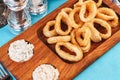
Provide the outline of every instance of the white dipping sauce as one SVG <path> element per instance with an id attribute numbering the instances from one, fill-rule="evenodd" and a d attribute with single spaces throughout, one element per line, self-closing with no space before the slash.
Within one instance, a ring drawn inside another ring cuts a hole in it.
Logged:
<path id="1" fill-rule="evenodd" d="M 8 54 L 10 58 L 11 59 L 16 62 L 23 62 L 28 60 L 32 58 L 33 54 L 33 50 L 34 48 L 33 44 L 31 44 L 27 42 L 23 39 L 22 40 L 18 40 L 13 42 L 12 44 L 11 42 L 9 49 L 8 50 Z"/>
<path id="2" fill-rule="evenodd" d="M 34 70 L 32 75 L 33 79 L 34 80 L 58 80 L 59 74 L 59 72 L 56 68 L 49 64 L 43 64 L 39 66 Z"/>

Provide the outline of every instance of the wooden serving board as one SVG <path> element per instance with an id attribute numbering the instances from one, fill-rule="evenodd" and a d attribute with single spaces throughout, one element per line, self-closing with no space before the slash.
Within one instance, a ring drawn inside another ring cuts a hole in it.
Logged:
<path id="1" fill-rule="evenodd" d="M 53 46 L 47 44 L 45 36 L 42 34 L 42 30 L 46 23 L 51 20 L 55 19 L 56 15 L 59 13 L 62 8 L 67 7 L 71 7 L 78 1 L 76 0 L 69 0 L 64 4 L 51 13 L 41 20 L 39 21 L 24 32 L 16 37 L 0 48 L 0 60 L 13 74 L 18 80 L 32 80 L 32 73 L 35 68 L 41 64 L 46 63 L 54 65 L 60 72 L 59 80 L 70 80 L 74 78 L 75 76 L 81 72 L 92 63 L 97 59 L 100 57 L 113 46 L 118 42 L 120 41 L 120 25 L 112 30 L 112 36 L 108 39 L 98 43 L 92 43 L 92 46 L 89 52 L 84 54 L 84 58 L 81 61 L 74 63 L 67 62 L 63 60 L 56 54 L 54 49 Z M 9 48 L 10 43 L 16 40 L 20 40 L 18 39 L 24 39 L 30 42 L 35 46 L 34 51 L 34 56 L 29 61 L 21 63 L 18 63 L 11 60 L 7 54 L 8 46 Z M 114 4 L 108 0 L 103 0 L 105 4 L 116 11 L 119 16 L 120 14 L 120 9 Z"/>

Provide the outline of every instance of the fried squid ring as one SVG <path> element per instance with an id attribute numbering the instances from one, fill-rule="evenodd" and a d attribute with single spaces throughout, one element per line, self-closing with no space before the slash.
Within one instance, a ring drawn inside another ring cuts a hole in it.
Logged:
<path id="1" fill-rule="evenodd" d="M 71 40 L 71 36 L 53 36 L 55 37 L 51 37 L 47 39 L 47 41 L 49 44 L 53 44 L 59 42 L 63 42 L 70 41 Z"/>
<path id="2" fill-rule="evenodd" d="M 111 11 L 111 9 L 108 9 L 108 8 L 104 10 L 101 8 L 100 7 L 97 11 L 97 13 L 96 17 L 104 20 L 109 20 L 114 19 L 114 16 L 112 15 L 114 15 Z"/>
<path id="3" fill-rule="evenodd" d="M 79 0 L 80 3 L 83 3 L 85 1 L 83 0 Z"/>
<path id="4" fill-rule="evenodd" d="M 101 19 L 96 18 L 92 20 L 92 26 L 93 24 L 95 28 L 94 22 L 95 23 L 96 23 L 102 26 L 98 26 L 100 27 L 104 27 L 106 29 L 106 33 L 101 33 L 99 30 L 100 36 L 104 39 L 106 39 L 111 36 L 111 28 L 109 24 L 105 21 Z"/>
<path id="5" fill-rule="evenodd" d="M 72 10 L 72 8 L 64 8 L 60 11 L 63 12 L 65 12 L 68 16 Z"/>
<path id="6" fill-rule="evenodd" d="M 78 29 L 73 29 L 70 35 L 71 37 L 71 42 L 75 45 L 79 46 L 79 45 L 76 40 L 76 36 L 75 33 L 77 30 Z"/>
<path id="7" fill-rule="evenodd" d="M 97 8 L 95 2 L 90 0 L 89 1 L 85 1 L 81 7 L 79 16 L 82 21 L 84 22 L 88 22 L 92 20 L 93 18 L 94 20 L 94 16 L 95 17 L 97 12 Z"/>
<path id="8" fill-rule="evenodd" d="M 88 44 L 85 46 L 81 46 L 82 51 L 85 53 L 89 51 L 91 47 L 91 42 L 89 38 Z"/>
<path id="9" fill-rule="evenodd" d="M 98 2 L 96 4 L 97 7 L 101 6 L 102 2 L 102 0 L 98 0 Z M 79 0 L 79 3 L 84 3 L 86 1 L 91 1 L 89 0 Z"/>
<path id="10" fill-rule="evenodd" d="M 56 19 L 55 28 L 56 32 L 60 35 L 68 35 L 72 29 L 71 24 L 69 23 L 71 23 L 69 18 L 67 14 L 63 12 L 61 12 L 57 15 Z M 62 30 L 62 25 L 61 24 L 62 20 L 67 26 L 67 30 L 63 31 L 65 30 Z"/>
<path id="11" fill-rule="evenodd" d="M 88 27 L 90 29 L 91 33 L 91 37 L 90 37 L 93 42 L 100 42 L 102 39 L 99 32 L 94 26 L 93 24 L 89 23 L 85 23 L 86 27 Z"/>
<path id="12" fill-rule="evenodd" d="M 55 20 L 51 21 L 47 22 L 47 23 L 43 29 L 43 34 L 47 37 L 49 37 L 57 35 L 57 33 L 55 29 L 55 28 L 51 30 L 50 29 L 52 26 L 53 28 L 55 24 Z"/>
<path id="13" fill-rule="evenodd" d="M 83 24 L 83 23 L 80 19 L 79 17 L 80 7 L 76 8 L 74 8 L 69 15 L 70 16 L 71 24 L 72 27 L 75 28 L 81 27 Z"/>
<path id="14" fill-rule="evenodd" d="M 111 9 L 106 7 L 103 7 L 98 9 L 96 17 L 107 21 L 110 25 L 112 27 L 116 27 L 118 25 L 119 21 L 118 22 L 118 17 L 115 12 Z"/>
<path id="15" fill-rule="evenodd" d="M 82 3 L 80 2 L 76 2 L 78 3 L 74 4 L 74 8 L 76 8 L 81 7 Z"/>
<path id="16" fill-rule="evenodd" d="M 83 54 L 82 50 L 75 45 L 72 44 L 68 42 L 60 42 L 55 45 L 55 49 L 57 53 L 61 58 L 69 61 L 74 61 L 72 62 L 76 61 L 74 62 L 81 60 L 83 58 Z M 70 50 L 70 51 L 75 53 L 75 55 L 71 55 L 70 53 L 66 52 L 61 49 L 62 45 L 63 46 Z"/>
<path id="17" fill-rule="evenodd" d="M 73 44 L 82 49 L 83 53 L 85 53 L 89 51 L 91 46 L 90 38 L 88 44 L 85 46 L 79 46 L 78 41 L 77 43 L 75 34 L 77 29 L 74 29 L 71 33 L 71 40 L 72 44 Z"/>
<path id="18" fill-rule="evenodd" d="M 77 1 L 80 2 L 82 4 L 86 1 L 90 1 L 88 0 L 81 0 Z"/>
<path id="19" fill-rule="evenodd" d="M 78 28 L 75 34 L 76 34 L 76 39 L 80 46 L 86 46 L 88 43 L 90 39 L 91 33 L 90 29 L 87 27 L 85 27 L 84 24 L 82 28 Z"/>
<path id="20" fill-rule="evenodd" d="M 96 4 L 97 7 L 101 6 L 102 2 L 102 0 L 98 0 L 98 2 Z"/>

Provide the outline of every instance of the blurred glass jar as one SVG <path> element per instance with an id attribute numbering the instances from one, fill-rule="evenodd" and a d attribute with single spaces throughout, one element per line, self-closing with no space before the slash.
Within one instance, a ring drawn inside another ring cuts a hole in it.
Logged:
<path id="1" fill-rule="evenodd" d="M 11 11 L 10 12 L 8 16 L 7 21 L 9 26 L 9 30 L 13 33 L 17 35 L 27 29 L 31 24 L 31 16 L 30 16 L 28 11 L 25 9 L 27 5 L 28 1 L 29 0 L 4 0 L 4 2 L 8 7 Z"/>
<path id="2" fill-rule="evenodd" d="M 120 7 L 120 0 L 112 0 L 112 3 L 113 1 L 116 5 Z"/>
<path id="3" fill-rule="evenodd" d="M 47 5 L 48 7 L 47 2 L 48 4 L 47 0 L 29 0 L 28 4 L 28 8 L 29 12 L 33 15 L 38 15 L 36 14 L 45 15 L 47 12 Z"/>
<path id="4" fill-rule="evenodd" d="M 10 10 L 15 11 L 19 11 L 25 8 L 28 2 L 28 0 L 4 0 L 4 2 L 8 7 Z"/>
<path id="5" fill-rule="evenodd" d="M 14 34 L 17 35 L 24 31 L 25 30 L 30 26 L 31 26 L 31 16 L 27 14 L 29 14 L 29 12 L 28 11 L 24 9 L 24 10 L 16 12 L 12 11 L 10 13 L 7 20 L 9 26 L 9 30 Z"/>

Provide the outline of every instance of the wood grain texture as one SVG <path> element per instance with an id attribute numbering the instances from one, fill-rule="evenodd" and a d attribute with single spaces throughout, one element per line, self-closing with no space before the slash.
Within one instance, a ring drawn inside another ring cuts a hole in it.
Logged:
<path id="1" fill-rule="evenodd" d="M 46 63 L 54 65 L 60 72 L 59 80 L 70 80 L 74 78 L 75 76 L 81 72 L 92 63 L 97 59 L 100 57 L 113 46 L 118 42 L 120 41 L 120 35 L 119 37 L 120 31 L 120 25 L 116 28 L 112 29 L 112 35 L 110 38 L 99 43 L 92 43 L 92 46 L 90 51 L 84 55 L 84 58 L 80 61 L 76 63 L 70 63 L 63 60 L 59 57 L 58 56 L 55 52 L 53 44 L 52 46 L 47 44 L 45 36 L 43 36 L 42 31 L 43 28 L 46 23 L 51 20 L 55 19 L 56 15 L 59 13 L 62 8 L 67 7 L 72 7 L 75 2 L 76 4 L 77 0 L 70 0 L 64 4 L 51 13 L 41 20 L 39 21 L 24 32 L 16 37 L 0 48 L 0 60 L 14 75 L 18 80 L 32 80 L 32 73 L 35 68 L 41 64 Z M 35 46 L 34 51 L 34 56 L 29 61 L 22 63 L 17 63 L 11 60 L 10 59 L 7 54 L 8 46 L 9 48 L 10 43 L 16 40 L 20 40 L 18 39 L 24 39 L 30 42 Z M 112 3 L 108 0 L 103 0 L 105 4 L 110 5 L 110 8 L 114 9 L 119 15 L 120 11 L 119 8 Z"/>

